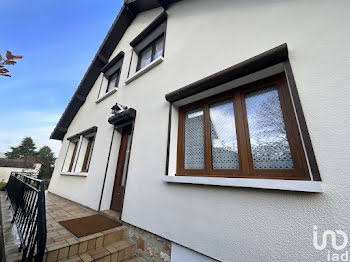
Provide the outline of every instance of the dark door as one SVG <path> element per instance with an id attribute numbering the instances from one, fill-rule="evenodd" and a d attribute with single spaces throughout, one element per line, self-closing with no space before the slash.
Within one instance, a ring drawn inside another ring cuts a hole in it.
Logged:
<path id="1" fill-rule="evenodd" d="M 111 206 L 110 208 L 118 212 L 122 212 L 123 201 L 124 197 L 128 166 L 131 144 L 132 136 L 132 132 L 131 128 L 124 128 L 122 135 L 119 152 L 117 166 L 114 183 L 114 187 L 112 197 Z"/>

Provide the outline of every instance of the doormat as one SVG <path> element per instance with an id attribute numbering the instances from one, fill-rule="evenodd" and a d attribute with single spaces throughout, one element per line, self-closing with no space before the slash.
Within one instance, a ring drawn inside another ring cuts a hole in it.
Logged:
<path id="1" fill-rule="evenodd" d="M 123 225 L 119 223 L 112 220 L 101 215 L 92 215 L 90 216 L 58 222 L 77 237 L 83 237 L 92 234 L 100 232 Z"/>

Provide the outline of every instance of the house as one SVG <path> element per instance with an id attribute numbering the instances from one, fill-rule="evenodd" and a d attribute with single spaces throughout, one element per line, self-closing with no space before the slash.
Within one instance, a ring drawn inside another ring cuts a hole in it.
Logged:
<path id="1" fill-rule="evenodd" d="M 33 177 L 37 178 L 39 174 L 41 168 L 41 164 L 36 162 L 34 159 L 16 159 L 0 158 L 0 182 L 7 182 L 11 174 L 11 172 L 16 172 L 25 173 Z"/>
<path id="2" fill-rule="evenodd" d="M 123 6 L 52 134 L 51 138 L 63 141 L 49 188 L 50 192 L 95 210 L 121 214 L 121 221 L 129 226 L 129 236 L 138 243 L 138 253 L 158 261 L 324 261 L 336 251 L 330 246 L 322 251 L 313 247 L 313 230 L 339 230 L 350 233 L 349 189 L 350 183 L 349 146 L 350 114 L 349 100 L 350 38 L 346 28 L 350 21 L 348 1 L 275 1 L 217 1 L 127 0 Z M 153 239 L 158 239 L 161 246 L 155 246 Z"/>

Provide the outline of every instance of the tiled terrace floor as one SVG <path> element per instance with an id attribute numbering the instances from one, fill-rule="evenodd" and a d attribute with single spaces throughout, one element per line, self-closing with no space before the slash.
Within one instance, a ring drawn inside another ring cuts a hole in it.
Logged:
<path id="1" fill-rule="evenodd" d="M 47 236 L 46 251 L 49 251 L 73 245 L 86 240 L 88 240 L 83 238 L 91 237 L 92 235 L 86 237 L 78 238 L 71 233 L 58 223 L 58 222 L 66 220 L 88 216 L 97 213 L 94 211 L 83 207 L 73 202 L 64 199 L 51 193 L 46 193 L 46 205 L 47 227 Z M 9 262 L 21 257 L 19 252 L 18 254 L 18 247 L 20 243 L 16 228 L 14 224 L 11 224 L 11 220 L 12 216 L 8 201 L 6 199 L 6 193 L 2 192 L 1 195 L 1 208 L 3 220 L 3 226 L 5 247 L 6 257 Z M 97 238 L 109 232 L 102 232 L 94 234 Z"/>

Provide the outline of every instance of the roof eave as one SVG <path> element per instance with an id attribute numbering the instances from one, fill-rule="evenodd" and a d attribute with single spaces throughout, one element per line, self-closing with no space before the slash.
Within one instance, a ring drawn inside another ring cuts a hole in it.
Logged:
<path id="1" fill-rule="evenodd" d="M 83 77 L 78 87 L 53 131 L 49 139 L 63 140 L 69 126 L 82 105 L 83 105 L 87 96 L 92 88 L 100 73 L 102 68 L 108 63 L 110 57 L 127 29 L 138 13 L 162 6 L 165 10 L 172 2 L 177 2 L 182 0 L 126 0 L 120 10 L 115 20 L 98 50 L 87 71 Z"/>

